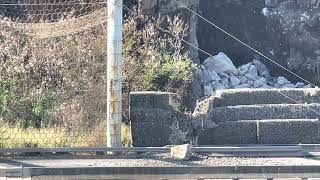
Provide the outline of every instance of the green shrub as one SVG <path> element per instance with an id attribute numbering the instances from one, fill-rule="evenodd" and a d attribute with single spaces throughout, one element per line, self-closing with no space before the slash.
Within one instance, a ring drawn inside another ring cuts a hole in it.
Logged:
<path id="1" fill-rule="evenodd" d="M 56 25 L 62 25 L 58 32 L 72 32 L 59 36 L 50 36 L 50 32 L 55 32 L 51 28 L 44 37 L 38 38 L 24 33 L 6 24 L 5 20 L 0 22 L 1 31 L 0 36 L 0 122 L 14 127 L 27 128 L 40 128 L 63 127 L 68 130 L 81 131 L 90 131 L 105 121 L 106 79 L 106 24 L 102 23 L 81 31 L 71 31 L 73 26 L 63 20 L 59 21 Z M 125 18 L 124 25 L 123 70 L 124 86 L 124 117 L 127 117 L 129 109 L 128 92 L 142 90 L 165 91 L 184 93 L 187 86 L 191 83 L 195 67 L 184 48 L 182 39 L 188 35 L 188 26 L 178 17 L 155 18 L 145 15 L 140 9 L 136 9 L 134 13 Z M 39 22 L 35 25 L 44 26 L 49 28 L 55 23 L 43 24 Z M 172 35 L 162 32 L 158 27 L 168 30 Z M 24 24 L 28 30 L 32 32 L 32 26 L 28 27 L 28 24 Z M 30 34 L 40 34 L 35 32 Z"/>
<path id="2" fill-rule="evenodd" d="M 12 124 L 18 124 L 24 127 L 40 127 L 44 124 L 50 124 L 48 114 L 52 111 L 54 102 L 55 101 L 53 92 L 49 90 L 45 90 L 41 91 L 34 89 L 25 89 L 21 82 L 15 81 L 6 81 L 0 85 L 0 115 L 2 122 Z"/>
<path id="3" fill-rule="evenodd" d="M 183 59 L 175 61 L 169 59 L 162 63 L 160 62 L 155 62 L 149 65 L 143 73 L 143 87 L 145 90 L 160 91 L 174 91 L 183 90 L 188 83 L 192 82 L 193 72 L 195 67 L 190 60 L 186 58 L 187 59 Z"/>
<path id="4" fill-rule="evenodd" d="M 172 18 L 168 17 L 162 18 L 153 18 L 146 15 L 139 9 L 138 9 L 125 20 L 124 27 L 124 72 L 123 74 L 126 87 L 130 91 L 148 90 L 157 91 L 166 91 L 183 93 L 188 85 L 192 82 L 194 72 L 196 68 L 185 49 L 184 48 L 182 39 L 188 35 L 188 25 L 183 22 L 178 15 Z M 160 30 L 160 28 L 165 29 L 171 33 L 166 33 Z"/>

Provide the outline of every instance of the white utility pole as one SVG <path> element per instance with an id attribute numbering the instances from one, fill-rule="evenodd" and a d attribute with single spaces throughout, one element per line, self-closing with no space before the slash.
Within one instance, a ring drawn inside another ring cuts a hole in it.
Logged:
<path id="1" fill-rule="evenodd" d="M 107 30 L 107 147 L 122 147 L 121 136 L 122 110 L 122 21 L 123 17 L 122 12 L 122 6 L 123 0 L 107 0 L 107 9 L 108 13 Z"/>

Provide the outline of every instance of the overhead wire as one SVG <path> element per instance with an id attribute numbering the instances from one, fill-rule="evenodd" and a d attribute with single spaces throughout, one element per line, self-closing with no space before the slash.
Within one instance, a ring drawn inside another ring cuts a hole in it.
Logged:
<path id="1" fill-rule="evenodd" d="M 206 51 L 196 46 L 182 38 L 178 37 L 169 31 L 159 26 L 155 25 L 159 30 L 165 33 L 167 33 L 176 38 L 187 44 L 196 49 L 206 54 L 211 57 L 213 57 L 213 55 Z M 298 101 L 289 96 L 278 91 L 278 93 L 285 97 L 285 98 L 289 99 L 297 104 L 301 104 L 302 103 Z M 122 5 L 128 12 L 133 13 L 134 13 L 134 11 L 130 9 L 130 8 L 123 4 Z M 320 112 L 319 112 L 312 108 L 308 107 L 306 107 L 315 113 L 320 116 Z M 246 76 L 251 78 L 254 79 L 256 78 L 249 75 L 247 73 Z M 239 71 L 241 70 L 237 70 L 239 73 L 244 74 L 246 73 Z M 273 89 L 277 89 L 278 88 L 270 87 Z"/>
<path id="2" fill-rule="evenodd" d="M 188 10 L 192 13 L 196 15 L 206 22 L 213 26 L 214 27 L 219 30 L 233 39 L 251 50 L 260 55 L 266 59 L 280 67 L 290 73 L 307 83 L 315 87 L 317 86 L 294 72 L 291 70 L 285 67 L 269 57 L 264 54 L 246 43 L 233 35 L 216 24 L 201 15 L 186 5 L 176 0 L 173 0 L 184 8 Z"/>

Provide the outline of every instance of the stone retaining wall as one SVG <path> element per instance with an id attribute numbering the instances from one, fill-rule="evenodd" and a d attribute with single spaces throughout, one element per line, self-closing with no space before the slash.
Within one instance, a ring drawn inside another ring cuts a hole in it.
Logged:
<path id="1" fill-rule="evenodd" d="M 143 147 L 146 146 L 163 146 L 174 143 L 183 143 L 187 142 L 187 138 L 190 134 L 187 129 L 192 126 L 188 116 L 180 112 L 179 109 L 181 106 L 181 101 L 179 97 L 173 93 L 155 92 L 134 92 L 130 94 L 130 116 L 132 124 L 132 130 L 133 146 Z"/>
<path id="2" fill-rule="evenodd" d="M 222 91 L 198 104 L 197 107 L 192 115 L 185 114 L 180 111 L 181 103 L 180 97 L 173 93 L 153 92 L 135 92 L 131 93 L 130 97 L 133 144 L 135 146 L 163 146 L 173 144 L 177 144 L 190 143 L 202 145 L 227 144 L 296 144 L 300 143 L 309 144 L 320 143 L 319 123 L 320 113 L 320 106 L 317 102 L 320 89 L 303 89 L 299 90 L 293 89 L 279 90 L 251 90 L 250 93 L 243 90 Z M 277 98 L 283 98 L 280 96 L 275 96 L 277 91 L 287 94 L 291 98 L 299 97 L 302 104 L 280 104 Z M 262 104 L 250 105 L 249 103 L 254 101 L 254 99 L 243 100 L 251 94 Z M 262 98 L 267 98 L 266 101 L 269 105 L 263 104 Z M 234 98 L 239 95 L 244 96 L 243 98 Z M 312 104 L 304 104 L 304 102 L 312 102 Z M 260 94 L 264 96 L 256 96 Z"/>

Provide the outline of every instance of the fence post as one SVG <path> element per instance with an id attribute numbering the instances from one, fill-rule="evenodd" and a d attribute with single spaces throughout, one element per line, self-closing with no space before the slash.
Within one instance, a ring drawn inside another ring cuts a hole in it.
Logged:
<path id="1" fill-rule="evenodd" d="M 122 18 L 122 0 L 108 0 L 107 3 L 108 18 L 107 25 L 107 147 L 118 147 L 122 146 L 121 139 L 122 108 Z"/>

